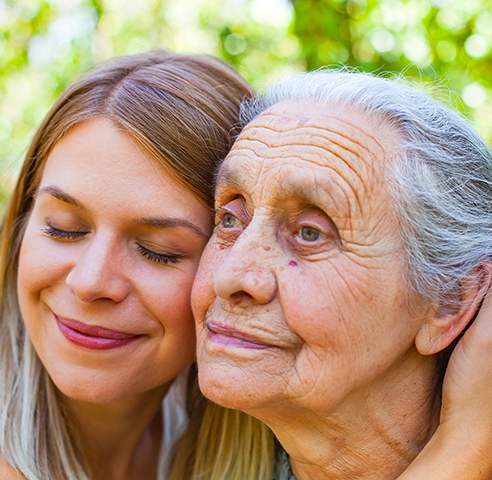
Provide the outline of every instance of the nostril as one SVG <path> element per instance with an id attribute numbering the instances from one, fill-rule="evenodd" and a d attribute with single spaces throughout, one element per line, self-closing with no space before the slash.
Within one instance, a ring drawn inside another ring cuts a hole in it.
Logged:
<path id="1" fill-rule="evenodd" d="M 253 296 L 244 291 L 239 291 L 230 295 L 230 301 L 234 303 L 240 303 L 244 301 L 248 301 L 254 298 L 253 297 Z"/>

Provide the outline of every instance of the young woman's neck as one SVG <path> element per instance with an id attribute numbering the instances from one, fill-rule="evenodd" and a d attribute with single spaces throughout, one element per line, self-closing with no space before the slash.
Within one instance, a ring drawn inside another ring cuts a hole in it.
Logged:
<path id="1" fill-rule="evenodd" d="M 63 402 L 68 413 L 73 422 L 73 427 L 80 443 L 91 479 L 96 480 L 135 480 L 143 478 L 150 480 L 156 478 L 159 452 L 162 434 L 161 403 L 169 387 L 169 383 L 137 396 L 111 403 L 97 404 L 64 397 Z"/>

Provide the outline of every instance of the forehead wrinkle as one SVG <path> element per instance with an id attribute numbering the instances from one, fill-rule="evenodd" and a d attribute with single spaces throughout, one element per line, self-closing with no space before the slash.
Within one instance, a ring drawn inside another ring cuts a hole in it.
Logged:
<path id="1" fill-rule="evenodd" d="M 241 162 L 248 159 L 248 155 L 241 155 L 241 149 L 251 153 L 258 159 L 260 159 L 258 172 L 255 174 L 256 180 L 256 185 L 258 185 L 258 179 L 264 175 L 266 170 L 278 167 L 281 169 L 286 168 L 291 165 L 297 167 L 294 161 L 299 159 L 290 154 L 285 156 L 273 155 L 264 156 L 253 149 L 238 146 L 228 160 Z M 316 177 L 314 182 L 309 184 L 305 181 L 291 180 L 288 176 L 279 187 L 284 196 L 297 196 L 309 203 L 315 203 L 315 198 L 312 193 L 314 184 L 314 190 L 321 191 L 329 195 L 329 191 L 324 186 L 320 189 L 316 188 Z M 244 181 L 238 181 L 244 174 L 244 167 L 229 163 L 224 168 L 224 175 L 221 176 L 220 181 L 224 183 L 219 186 L 231 186 L 233 187 L 237 185 L 244 186 Z M 307 161 L 318 167 L 320 166 L 314 162 L 307 159 L 301 159 L 301 161 Z M 341 175 L 335 171 L 335 173 L 343 178 L 346 183 L 350 186 L 348 181 Z M 330 180 L 328 183 L 333 186 L 338 184 Z M 277 164 L 280 157 L 283 160 L 281 164 Z M 323 167 L 329 170 L 333 170 L 331 166 Z M 341 191 L 347 196 L 341 187 Z"/>
<path id="2" fill-rule="evenodd" d="M 318 115 L 315 125 L 309 116 L 290 118 L 286 115 L 268 112 L 259 116 L 242 132 L 233 148 L 234 158 L 241 150 L 246 153 L 245 158 L 249 157 L 248 153 L 261 160 L 284 159 L 296 159 L 296 149 L 301 151 L 298 160 L 309 162 L 321 168 L 325 166 L 331 168 L 337 176 L 338 180 L 343 179 L 352 194 L 350 194 L 340 181 L 331 183 L 339 186 L 345 200 L 337 203 L 348 204 L 347 221 L 345 226 L 355 231 L 353 222 L 357 220 L 363 225 L 365 219 L 362 213 L 362 206 L 371 196 L 370 194 L 379 182 L 384 184 L 385 175 L 377 176 L 375 171 L 386 167 L 385 162 L 378 162 L 377 158 L 387 159 L 386 150 L 377 138 L 355 124 L 331 115 Z M 257 182 L 267 164 L 262 162 L 260 171 L 255 175 Z M 334 158 L 339 165 L 345 165 L 346 168 L 338 168 L 332 163 Z M 333 165 L 320 165 L 320 159 L 324 159 Z M 347 133 L 339 128 L 340 124 L 350 129 Z M 356 210 L 360 214 L 358 219 L 353 217 Z M 319 182 L 315 179 L 313 185 L 318 188 Z M 320 125 L 321 121 L 328 123 L 328 125 Z M 375 198 L 372 203 L 367 202 L 370 209 Z M 326 186 L 320 187 L 325 192 Z M 348 176 L 348 171 L 353 174 Z M 354 114 L 360 118 L 360 114 Z"/>
<path id="3" fill-rule="evenodd" d="M 358 236 L 357 232 L 366 234 L 368 230 L 365 219 L 361 211 L 357 194 L 353 190 L 351 184 L 338 171 L 334 171 L 330 166 L 322 167 L 323 179 L 315 171 L 309 170 L 313 177 L 312 181 L 290 176 L 285 177 L 277 173 L 276 167 L 291 167 L 298 168 L 297 162 L 285 161 L 279 166 L 275 157 L 257 163 L 260 167 L 255 169 L 251 178 L 245 178 L 239 187 L 231 185 L 221 185 L 221 189 L 234 188 L 245 191 L 247 197 L 252 197 L 253 203 L 262 204 L 259 200 L 263 195 L 265 188 L 269 192 L 268 205 L 271 210 L 276 202 L 294 198 L 317 207 L 326 212 L 336 224 L 340 232 L 347 233 L 341 238 L 350 244 L 358 243 L 354 236 Z M 235 174 L 230 177 L 240 178 L 244 171 L 244 161 L 248 162 L 248 156 L 240 153 L 231 157 L 232 162 L 238 160 L 239 164 L 227 163 L 227 169 Z M 333 173 L 338 181 L 333 181 Z M 265 181 L 261 181 L 262 176 L 266 176 Z M 344 188 L 343 184 L 346 184 L 348 188 Z M 358 214 L 355 218 L 354 212 Z M 248 192 L 248 188 L 253 189 Z M 315 192 L 319 193 L 315 197 Z"/>
<path id="4" fill-rule="evenodd" d="M 338 177 L 342 178 L 350 190 L 354 194 L 356 209 L 359 213 L 362 213 L 363 198 L 369 198 L 369 193 L 361 174 L 348 162 L 337 154 L 317 145 L 308 145 L 296 143 L 288 144 L 282 143 L 281 146 L 273 146 L 269 143 L 257 142 L 265 147 L 264 151 L 258 151 L 247 139 L 241 144 L 237 143 L 232 153 L 231 157 L 236 159 L 237 152 L 241 150 L 251 152 L 254 156 L 263 160 L 294 159 L 310 163 L 319 168 L 326 168 L 332 170 Z M 321 157 L 326 158 L 327 151 L 334 156 L 340 159 L 343 164 L 353 173 L 352 177 L 347 176 L 344 169 L 335 169 L 333 165 L 320 165 L 318 159 Z M 302 150 L 302 155 L 296 156 L 293 147 Z M 315 152 L 317 149 L 321 149 L 323 153 L 321 155 Z M 340 189 L 349 197 L 343 188 Z M 335 184 L 338 182 L 331 182 L 330 183 Z"/>
<path id="5" fill-rule="evenodd" d="M 374 188 L 384 182 L 386 162 L 379 162 L 378 159 L 386 160 L 386 149 L 371 135 L 364 129 L 340 118 L 327 115 L 321 117 L 332 122 L 344 125 L 357 133 L 355 137 L 337 130 L 335 125 L 320 126 L 318 121 L 316 125 L 303 120 L 301 124 L 284 116 L 270 112 L 261 115 L 245 129 L 238 140 L 260 142 L 267 148 L 277 147 L 290 148 L 297 146 L 301 148 L 318 147 L 336 156 L 360 178 L 371 178 L 371 182 L 360 182 L 367 198 Z M 265 130 L 271 135 L 267 142 L 260 140 Z M 273 126 L 258 120 L 272 120 L 276 120 Z M 365 167 L 359 174 L 357 171 L 357 166 Z M 358 162 L 351 162 L 350 158 L 358 158 Z M 373 148 L 366 146 L 368 139 Z"/>
<path id="6" fill-rule="evenodd" d="M 376 126 L 372 124 L 373 115 L 369 115 L 346 106 L 326 105 L 321 105 L 311 102 L 305 102 L 283 101 L 275 105 L 269 110 L 258 116 L 249 126 L 254 127 L 264 127 L 277 133 L 299 131 L 302 137 L 303 130 L 311 128 L 321 134 L 310 137 L 311 144 L 312 138 L 321 139 L 325 138 L 331 143 L 337 144 L 342 148 L 355 154 L 369 169 L 373 174 L 372 185 L 363 184 L 364 189 L 384 185 L 386 161 L 389 157 L 388 150 L 393 148 L 399 137 L 395 130 L 386 125 L 382 126 L 380 121 Z M 379 141 L 377 136 L 372 134 L 373 131 L 378 133 L 383 130 L 383 143 Z M 350 129 L 351 134 L 347 135 L 340 126 Z M 365 158 L 364 152 L 368 153 L 373 162 Z M 348 114 L 354 119 L 343 119 Z M 366 122 L 360 127 L 358 121 Z M 343 141 L 338 141 L 333 137 L 339 137 Z M 339 155 L 340 160 L 345 161 L 344 157 Z M 347 145 L 343 140 L 349 141 Z M 307 113 L 306 106 L 310 109 Z M 276 108 L 281 113 L 276 113 Z M 370 124 L 366 125 L 368 119 Z M 356 144 L 356 148 L 351 147 Z"/>
<path id="7" fill-rule="evenodd" d="M 355 130 L 375 143 L 378 148 L 385 152 L 385 146 L 379 142 L 377 138 L 365 129 L 358 126 L 352 122 L 345 120 L 339 116 L 323 114 L 323 107 L 329 107 L 329 105 L 314 105 L 313 107 L 318 109 L 311 118 L 301 117 L 292 118 L 269 111 L 265 112 L 260 115 L 250 124 L 245 127 L 244 131 L 257 126 L 262 126 L 267 129 L 280 133 L 292 131 L 296 129 L 309 128 L 327 128 L 313 123 L 312 120 L 317 115 L 323 119 L 344 125 Z M 371 118 L 369 115 L 352 110 L 348 108 L 339 108 L 343 112 L 348 112 L 362 119 Z M 268 116 L 274 119 L 281 119 L 283 122 L 276 123 L 275 127 L 268 125 L 261 125 L 260 120 L 264 119 L 269 120 Z M 335 132 L 343 136 L 340 132 Z M 282 127 L 291 127 L 289 128 L 279 128 Z"/>
<path id="8" fill-rule="evenodd" d="M 374 172 L 377 162 L 371 162 L 364 158 L 366 152 L 373 160 L 380 157 L 370 148 L 365 146 L 362 142 L 350 136 L 327 127 L 317 126 L 304 126 L 286 131 L 280 131 L 260 125 L 254 125 L 247 133 L 251 135 L 243 134 L 238 138 L 236 144 L 247 142 L 258 142 L 268 148 L 279 147 L 290 147 L 294 146 L 303 147 L 319 147 L 331 153 L 337 153 L 330 148 L 330 144 L 357 157 L 370 170 Z M 268 142 L 261 140 L 257 133 L 265 130 L 269 131 L 274 134 Z M 374 142 L 377 150 L 381 150 L 382 157 L 386 159 L 385 150 L 378 142 Z M 338 157 L 351 168 L 353 168 L 341 155 L 337 154 Z M 296 138 L 293 134 L 295 129 Z"/>

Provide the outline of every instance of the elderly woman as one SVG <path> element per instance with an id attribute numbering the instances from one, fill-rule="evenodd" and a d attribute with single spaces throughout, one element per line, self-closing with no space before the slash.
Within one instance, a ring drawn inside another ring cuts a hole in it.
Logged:
<path id="1" fill-rule="evenodd" d="M 245 411 L 268 424 L 285 450 L 278 449 L 276 479 L 293 479 L 396 478 L 418 454 L 438 427 L 443 371 L 455 340 L 473 319 L 491 282 L 492 224 L 492 155 L 480 137 L 456 114 L 425 95 L 401 83 L 358 73 L 326 71 L 296 76 L 247 104 L 243 112 L 246 125 L 219 172 L 216 196 L 216 228 L 202 258 L 194 286 L 193 308 L 197 324 L 200 387 L 207 397 L 224 406 Z"/>

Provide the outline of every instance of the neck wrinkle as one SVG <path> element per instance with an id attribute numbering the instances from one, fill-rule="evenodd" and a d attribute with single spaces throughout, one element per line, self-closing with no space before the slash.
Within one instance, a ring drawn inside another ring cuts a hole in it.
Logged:
<path id="1" fill-rule="evenodd" d="M 434 357 L 421 357 L 420 361 L 396 382 L 386 382 L 386 389 L 379 383 L 379 390 L 371 384 L 345 400 L 332 414 L 323 416 L 310 412 L 300 415 L 285 412 L 261 415 L 261 419 L 271 428 L 289 455 L 292 471 L 298 480 L 351 480 L 355 478 L 362 480 L 385 480 L 396 479 L 418 454 L 431 437 L 439 424 L 440 396 L 441 380 L 436 371 L 436 363 Z M 294 424 L 292 418 L 298 418 Z"/>

